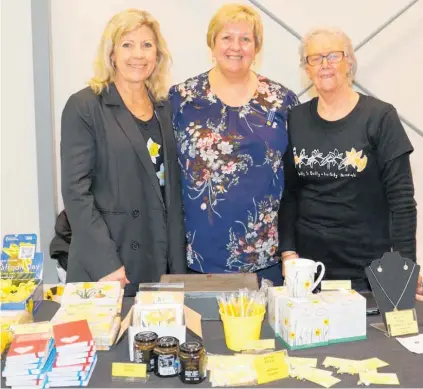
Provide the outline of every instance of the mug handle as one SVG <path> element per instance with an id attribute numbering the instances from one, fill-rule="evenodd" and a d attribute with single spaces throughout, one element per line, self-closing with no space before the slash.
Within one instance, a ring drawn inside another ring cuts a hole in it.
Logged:
<path id="1" fill-rule="evenodd" d="M 325 265 L 321 262 L 316 262 L 315 267 L 315 272 L 317 272 L 317 269 L 319 265 L 321 266 L 321 270 L 320 274 L 318 278 L 313 285 L 310 291 L 311 292 L 315 290 L 315 289 L 322 280 L 324 276 L 325 272 Z"/>

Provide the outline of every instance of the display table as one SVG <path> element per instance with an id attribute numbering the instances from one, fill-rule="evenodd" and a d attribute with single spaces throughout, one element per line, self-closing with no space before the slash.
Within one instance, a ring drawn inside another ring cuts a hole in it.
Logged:
<path id="1" fill-rule="evenodd" d="M 326 356 L 354 359 L 362 359 L 378 357 L 391 365 L 378 370 L 381 372 L 395 372 L 400 380 L 400 387 L 423 387 L 423 354 L 419 355 L 411 353 L 406 349 L 394 338 L 388 338 L 380 331 L 368 326 L 367 333 L 367 340 L 288 352 L 291 356 L 308 357 L 318 357 L 318 368 Z M 129 362 L 128 341 L 126 334 L 121 341 L 109 351 L 102 351 L 98 353 L 98 362 L 88 386 L 93 388 L 120 387 L 210 387 L 209 379 L 198 385 L 185 385 L 177 377 L 171 378 L 159 378 L 152 374 L 146 384 L 123 382 L 113 382 L 111 378 L 111 366 L 113 362 Z M 233 354 L 225 345 L 222 323 L 218 321 L 203 321 L 204 342 L 208 352 L 220 354 Z M 298 387 L 311 388 L 319 386 L 310 382 L 288 378 L 259 387 Z M 35 321 L 49 320 L 58 308 L 59 304 L 45 300 L 35 316 Z M 347 387 L 357 387 L 358 375 L 336 374 L 342 381 L 335 386 L 336 388 Z M 265 320 L 262 331 L 262 338 L 271 338 L 275 335 Z M 421 333 L 423 320 L 423 303 L 415 303 L 420 325 L 419 328 Z M 125 298 L 123 305 L 123 314 L 127 313 L 134 299 Z M 368 317 L 368 323 L 374 323 L 382 321 L 379 316 Z M 195 336 L 187 330 L 187 340 L 192 340 Z M 282 349 L 280 342 L 276 340 L 277 348 Z M 3 378 L 1 387 L 5 387 Z"/>

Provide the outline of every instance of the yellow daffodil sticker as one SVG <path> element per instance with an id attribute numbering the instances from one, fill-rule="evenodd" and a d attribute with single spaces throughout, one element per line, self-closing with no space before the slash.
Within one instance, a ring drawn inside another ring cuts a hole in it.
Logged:
<path id="1" fill-rule="evenodd" d="M 294 332 L 290 332 L 289 334 L 289 338 L 291 339 L 295 339 L 296 335 Z"/>
<path id="2" fill-rule="evenodd" d="M 321 334 L 321 329 L 315 329 L 315 334 L 316 336 L 320 336 Z"/>
<path id="3" fill-rule="evenodd" d="M 366 166 L 368 160 L 366 155 L 362 156 L 363 153 L 361 149 L 361 151 L 356 151 L 355 148 L 352 148 L 351 151 L 346 151 L 346 155 L 345 164 L 346 166 L 349 165 L 356 169 L 358 173 L 364 170 Z"/>
<path id="4" fill-rule="evenodd" d="M 324 319 L 323 324 L 326 326 L 330 325 L 329 324 L 329 319 Z"/>
<path id="5" fill-rule="evenodd" d="M 160 145 L 156 143 L 150 138 L 149 139 L 147 143 L 147 146 L 151 159 L 154 164 L 156 164 L 156 159 L 159 155 L 159 151 L 161 147 Z"/>
<path id="6" fill-rule="evenodd" d="M 307 289 L 311 286 L 311 282 L 308 280 L 304 282 L 304 288 Z"/>
<path id="7" fill-rule="evenodd" d="M 292 301 L 288 301 L 287 306 L 291 308 L 292 308 L 294 304 L 293 305 Z"/>
<path id="8" fill-rule="evenodd" d="M 287 326 L 288 326 L 289 323 L 288 318 L 285 318 L 284 321 L 284 325 Z"/>

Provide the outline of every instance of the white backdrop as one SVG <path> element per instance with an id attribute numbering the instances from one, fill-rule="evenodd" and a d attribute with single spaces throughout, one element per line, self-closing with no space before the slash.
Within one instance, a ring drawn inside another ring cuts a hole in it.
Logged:
<path id="1" fill-rule="evenodd" d="M 114 14 L 127 8 L 139 8 L 148 10 L 159 20 L 173 57 L 173 83 L 180 82 L 211 67 L 210 55 L 206 43 L 206 33 L 209 20 L 218 7 L 227 1 L 217 0 L 52 0 L 51 5 L 53 86 L 57 163 L 59 168 L 60 116 L 69 95 L 84 87 L 91 76 L 92 64 L 100 37 L 106 23 Z M 357 52 L 358 66 L 357 80 L 380 98 L 395 105 L 399 112 L 423 131 L 422 99 L 423 83 L 422 69 L 423 57 L 423 1 L 420 1 Z M 410 0 L 357 0 L 353 2 L 334 0 L 313 1 L 309 0 L 261 0 L 260 3 L 288 25 L 302 35 L 310 28 L 317 25 L 339 26 L 352 38 L 354 45 L 358 44 L 402 8 L 409 4 Z M 298 93 L 304 88 L 305 79 L 299 67 L 298 40 L 267 15 L 262 13 L 265 28 L 264 47 L 258 71 L 262 74 L 282 83 Z M 417 202 L 423 205 L 423 175 L 417 167 L 423 163 L 423 138 L 407 127 L 408 134 L 415 148 L 412 160 Z M 419 253 L 423 252 L 423 212 L 419 212 Z M 60 190 L 60 171 L 58 167 L 57 190 L 59 210 L 63 207 Z M 304 95 L 302 101 L 307 100 L 311 95 Z M 423 264 L 423 253 L 419 262 Z"/>

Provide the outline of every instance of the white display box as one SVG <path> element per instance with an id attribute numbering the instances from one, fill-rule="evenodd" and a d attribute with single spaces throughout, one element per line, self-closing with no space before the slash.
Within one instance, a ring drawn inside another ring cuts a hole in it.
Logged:
<path id="1" fill-rule="evenodd" d="M 274 330 L 276 335 L 278 334 L 278 327 L 277 323 L 279 322 L 279 318 L 278 299 L 282 296 L 287 296 L 287 288 L 281 286 L 279 287 L 269 287 L 267 294 L 267 315 L 268 321 L 273 330 Z"/>
<path id="2" fill-rule="evenodd" d="M 352 289 L 343 291 L 332 291 L 313 294 L 304 299 L 297 299 L 290 297 L 283 293 L 277 294 L 274 300 L 275 318 L 275 333 L 282 341 L 288 349 L 298 349 L 328 345 L 328 344 L 361 340 L 366 338 L 366 299 Z"/>

